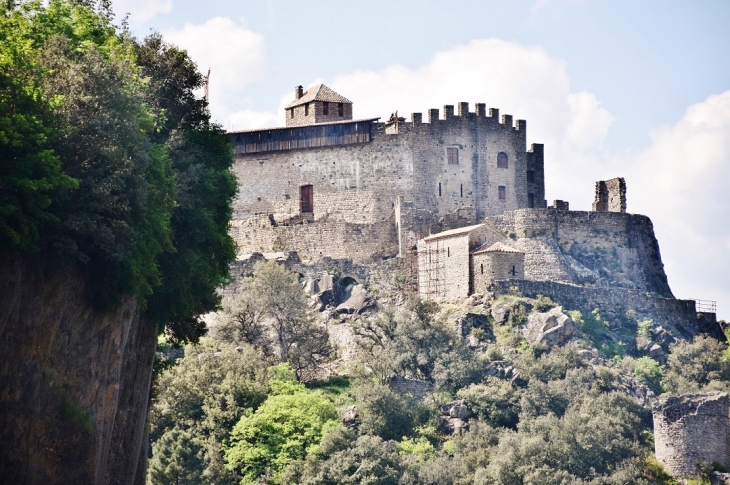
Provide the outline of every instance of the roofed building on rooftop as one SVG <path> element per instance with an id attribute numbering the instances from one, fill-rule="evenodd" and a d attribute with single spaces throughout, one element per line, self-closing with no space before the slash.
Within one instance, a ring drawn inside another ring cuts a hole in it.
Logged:
<path id="1" fill-rule="evenodd" d="M 487 243 L 478 248 L 470 254 L 470 266 L 472 293 L 484 294 L 494 281 L 525 278 L 525 254 L 501 242 L 491 244 Z"/>
<path id="2" fill-rule="evenodd" d="M 352 102 L 325 85 L 320 83 L 311 87 L 304 93 L 302 85 L 295 87 L 295 99 L 286 106 L 286 126 L 288 127 L 352 120 Z"/>

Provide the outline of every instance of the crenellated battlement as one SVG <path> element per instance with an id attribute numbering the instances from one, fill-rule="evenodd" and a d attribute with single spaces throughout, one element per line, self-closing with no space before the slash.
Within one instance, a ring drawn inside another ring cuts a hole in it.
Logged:
<path id="1" fill-rule="evenodd" d="M 475 103 L 473 112 L 469 110 L 469 102 L 460 102 L 456 105 L 457 109 L 455 113 L 455 105 L 444 105 L 442 110 L 435 108 L 429 109 L 427 112 L 428 124 L 434 124 L 457 120 L 462 121 L 465 119 L 470 119 L 485 120 L 489 123 L 502 126 L 522 133 L 526 132 L 526 120 L 517 120 L 513 126 L 513 116 L 508 114 L 503 114 L 500 120 L 499 109 L 494 108 L 490 108 L 488 115 L 485 103 Z M 422 112 L 411 113 L 411 122 L 400 122 L 415 125 L 420 125 L 424 123 Z"/>

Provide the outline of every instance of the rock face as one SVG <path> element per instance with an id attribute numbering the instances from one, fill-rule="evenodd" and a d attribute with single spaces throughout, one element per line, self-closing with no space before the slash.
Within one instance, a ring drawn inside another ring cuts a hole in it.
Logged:
<path id="1" fill-rule="evenodd" d="M 576 327 L 571 317 L 563 313 L 562 307 L 556 307 L 547 312 L 541 313 L 531 314 L 523 326 L 519 327 L 521 332 L 527 341 L 531 344 L 541 343 L 551 346 L 559 345 L 565 342 L 574 334 Z"/>
<path id="2" fill-rule="evenodd" d="M 73 269 L 64 272 L 48 270 L 54 264 L 16 255 L 0 257 L 0 444 L 0 477 L 4 483 L 41 484 L 144 484 L 146 462 L 145 426 L 157 329 L 141 317 L 135 300 L 127 297 L 115 311 L 104 313 L 96 312 L 84 295 L 88 285 L 81 271 Z"/>
<path id="3" fill-rule="evenodd" d="M 337 313 L 355 314 L 359 314 L 369 309 L 374 308 L 376 304 L 375 300 L 369 292 L 361 285 L 356 285 L 351 288 L 348 298 L 336 308 Z"/>

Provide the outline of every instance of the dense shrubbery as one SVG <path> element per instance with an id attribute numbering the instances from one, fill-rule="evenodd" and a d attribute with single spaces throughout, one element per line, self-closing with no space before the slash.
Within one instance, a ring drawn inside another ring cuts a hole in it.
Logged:
<path id="1" fill-rule="evenodd" d="M 204 80 L 185 52 L 163 42 L 158 34 L 140 42 L 115 27 L 107 3 L 52 0 L 46 5 L 35 1 L 5 2 L 0 22 L 0 246 L 5 250 L 39 252 L 58 263 L 80 264 L 90 276 L 93 298 L 99 308 L 111 308 L 123 293 L 136 296 L 153 321 L 169 330 L 174 340 L 196 340 L 205 330 L 197 316 L 216 308 L 218 300 L 214 291 L 228 276 L 228 265 L 234 256 L 234 245 L 227 232 L 236 182 L 229 170 L 233 160 L 230 146 L 222 130 L 209 122 L 205 102 L 192 95 Z"/>

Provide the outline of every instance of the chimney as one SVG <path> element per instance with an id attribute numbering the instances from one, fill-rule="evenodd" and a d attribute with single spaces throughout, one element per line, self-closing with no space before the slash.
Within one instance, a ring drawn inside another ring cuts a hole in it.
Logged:
<path id="1" fill-rule="evenodd" d="M 303 95 L 303 86 L 300 85 L 295 87 L 295 100 L 296 100 L 300 99 Z"/>

